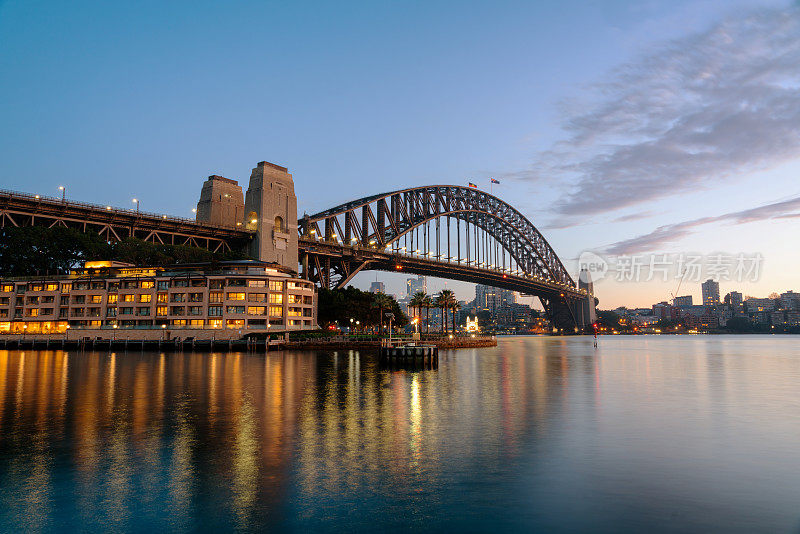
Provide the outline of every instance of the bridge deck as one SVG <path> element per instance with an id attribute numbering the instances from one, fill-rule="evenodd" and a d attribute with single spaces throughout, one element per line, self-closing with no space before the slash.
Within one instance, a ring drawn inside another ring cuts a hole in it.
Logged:
<path id="1" fill-rule="evenodd" d="M 134 210 L 98 205 L 12 191 L 0 190 L 0 227 L 13 226 L 63 226 L 77 228 L 83 231 L 93 230 L 110 240 L 120 240 L 126 237 L 138 237 L 148 241 L 173 244 L 189 244 L 195 246 L 215 244 L 229 249 L 231 242 L 249 240 L 255 233 L 241 228 L 210 225 L 185 218 L 141 212 Z"/>
<path id="2" fill-rule="evenodd" d="M 348 273 L 350 279 L 360 270 L 378 270 L 400 272 L 485 284 L 496 287 L 518 291 L 524 294 L 555 298 L 582 299 L 587 297 L 587 293 L 567 284 L 559 284 L 544 279 L 521 275 L 501 270 L 487 269 L 464 263 L 435 260 L 408 254 L 394 254 L 382 251 L 376 248 L 357 246 L 352 247 L 326 241 L 300 238 L 299 247 L 302 252 L 321 258 L 327 257 L 336 262 L 348 262 L 358 266 L 356 272 Z M 346 274 L 342 281 L 349 281 Z"/>

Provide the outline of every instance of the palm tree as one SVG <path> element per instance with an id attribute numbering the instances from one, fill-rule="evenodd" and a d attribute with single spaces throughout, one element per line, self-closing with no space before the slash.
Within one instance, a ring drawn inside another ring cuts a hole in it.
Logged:
<path id="1" fill-rule="evenodd" d="M 379 309 L 379 315 L 380 333 L 384 332 L 383 331 L 383 313 L 384 309 L 392 310 L 393 299 L 387 295 L 380 292 L 375 295 L 373 305 Z"/>
<path id="2" fill-rule="evenodd" d="M 451 307 L 453 320 L 453 332 L 455 335 L 456 331 L 456 324 L 455 320 L 456 312 L 461 309 L 461 305 L 459 302 L 455 302 Z"/>
<path id="3" fill-rule="evenodd" d="M 424 305 L 426 309 L 426 333 L 429 333 L 429 318 L 430 308 L 434 306 L 435 305 L 433 300 L 430 296 L 426 295 L 424 301 Z"/>
<path id="4" fill-rule="evenodd" d="M 416 309 L 416 316 L 419 317 L 421 308 L 426 305 L 426 300 L 428 297 L 425 292 L 421 291 L 417 291 L 412 297 L 408 305 L 411 310 Z"/>
<path id="5" fill-rule="evenodd" d="M 443 335 L 447 328 L 447 315 L 444 310 L 444 300 L 440 292 L 436 297 L 436 301 L 435 303 L 437 308 L 439 308 L 442 312 L 442 331 Z"/>
<path id="6" fill-rule="evenodd" d="M 443 317 L 443 332 L 447 332 L 447 315 L 446 310 L 451 309 L 455 303 L 457 305 L 457 300 L 453 291 L 445 289 L 440 292 L 437 296 L 437 300 L 438 304 L 442 309 Z"/>

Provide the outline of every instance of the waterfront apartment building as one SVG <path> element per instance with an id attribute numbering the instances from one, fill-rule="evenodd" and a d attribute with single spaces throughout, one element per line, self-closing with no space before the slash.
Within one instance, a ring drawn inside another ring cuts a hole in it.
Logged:
<path id="1" fill-rule="evenodd" d="M 702 294 L 702 303 L 706 306 L 712 306 L 720 303 L 719 283 L 711 279 L 701 284 Z"/>
<path id="2" fill-rule="evenodd" d="M 743 298 L 742 293 L 736 291 L 732 291 L 725 295 L 725 303 L 729 305 L 734 313 L 735 314 L 741 314 L 743 307 Z"/>
<path id="3" fill-rule="evenodd" d="M 296 277 L 287 269 L 274 264 L 250 260 L 151 267 L 139 267 L 113 262 L 87 262 L 84 268 L 62 276 L 0 279 L 0 334 L 47 334 L 73 332 L 80 336 L 113 338 L 122 330 L 129 339 L 149 339 L 154 335 L 205 338 L 237 338 L 253 332 L 284 332 L 316 328 L 316 291 L 313 283 Z"/>
<path id="4" fill-rule="evenodd" d="M 693 306 L 693 299 L 692 295 L 687 295 L 685 296 L 678 296 L 673 299 L 673 306 L 678 307 L 689 306 Z"/>

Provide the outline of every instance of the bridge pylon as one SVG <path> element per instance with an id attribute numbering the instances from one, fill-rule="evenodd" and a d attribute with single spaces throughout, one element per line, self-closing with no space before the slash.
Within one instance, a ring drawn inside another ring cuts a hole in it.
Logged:
<path id="1" fill-rule="evenodd" d="M 298 241 L 297 202 L 292 175 L 288 173 L 288 169 L 262 160 L 252 171 L 248 189 L 245 197 L 244 216 L 244 229 L 256 232 L 249 246 L 250 256 L 261 261 L 277 263 L 297 273 L 298 267 Z"/>

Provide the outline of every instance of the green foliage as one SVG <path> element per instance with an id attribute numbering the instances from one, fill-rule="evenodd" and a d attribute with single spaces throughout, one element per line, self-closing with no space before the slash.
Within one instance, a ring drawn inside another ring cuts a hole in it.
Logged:
<path id="1" fill-rule="evenodd" d="M 744 317 L 735 317 L 728 320 L 725 327 L 728 331 L 739 333 L 744 333 L 751 332 L 755 331 L 755 326 L 750 322 L 748 318 Z"/>
<path id="2" fill-rule="evenodd" d="M 62 227 L 7 227 L 0 230 L 0 276 L 23 276 L 53 274 L 64 274 L 88 260 L 109 260 L 130 263 L 137 266 L 166 265 L 180 263 L 209 262 L 241 258 L 242 254 L 234 253 L 219 254 L 193 247 L 149 243 L 135 238 L 127 238 L 120 242 L 109 243 L 97 234 L 85 233 L 75 229 Z"/>
<path id="3" fill-rule="evenodd" d="M 607 328 L 619 331 L 626 330 L 628 326 L 624 326 L 620 324 L 620 316 L 613 311 L 607 310 L 597 310 L 598 321 L 597 321 L 600 326 L 604 326 Z"/>
<path id="4" fill-rule="evenodd" d="M 376 294 L 359 290 L 349 285 L 347 288 L 330 290 L 325 288 L 320 288 L 318 296 L 318 323 L 325 328 L 337 321 L 340 327 L 350 326 L 350 319 L 360 322 L 361 327 L 376 327 L 381 325 L 381 314 L 388 312 L 394 313 L 393 326 L 404 326 L 408 324 L 408 318 L 401 310 L 395 299 L 390 296 L 380 293 Z"/>

